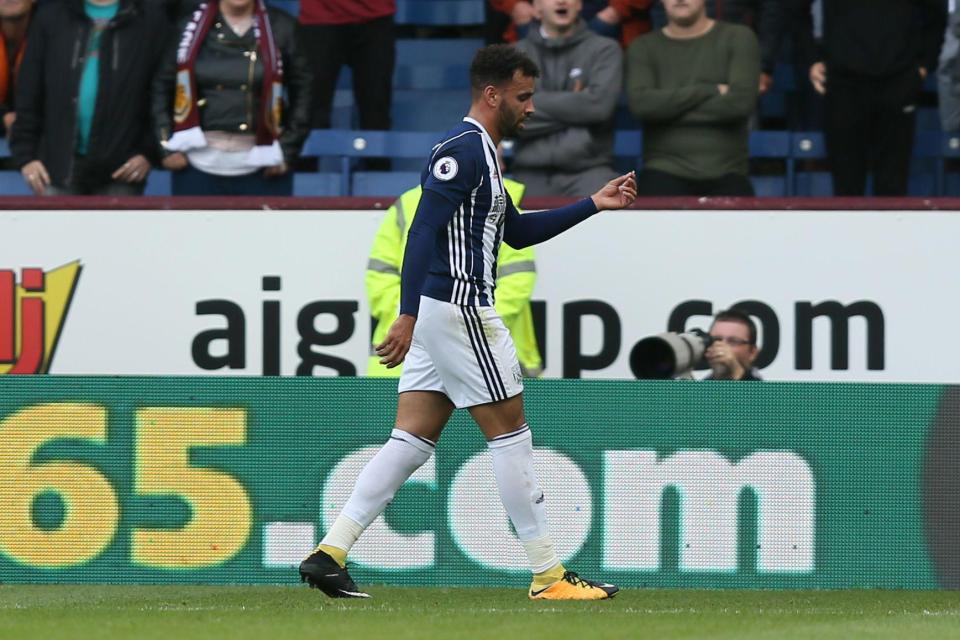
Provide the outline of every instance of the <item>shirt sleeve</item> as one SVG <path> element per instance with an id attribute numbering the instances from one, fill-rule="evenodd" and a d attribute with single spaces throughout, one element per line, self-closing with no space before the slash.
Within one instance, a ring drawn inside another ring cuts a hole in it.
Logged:
<path id="1" fill-rule="evenodd" d="M 437 235 L 443 232 L 452 219 L 455 211 L 469 196 L 479 183 L 477 148 L 471 148 L 469 137 L 442 146 L 432 154 L 423 183 L 423 193 L 408 234 L 401 275 L 400 314 L 418 316 L 420 297 L 435 249 Z"/>
<path id="2" fill-rule="evenodd" d="M 467 199 L 472 190 L 476 188 L 480 181 L 478 154 L 478 146 L 468 144 L 474 136 L 468 134 L 437 149 L 432 155 L 423 184 L 424 191 L 430 191 L 445 198 L 458 207 Z"/>
<path id="3" fill-rule="evenodd" d="M 507 193 L 507 207 L 504 234 L 504 240 L 514 249 L 522 249 L 550 239 L 599 212 L 591 197 L 586 198 L 561 208 L 550 210 L 529 212 L 520 214 Z"/>
<path id="4" fill-rule="evenodd" d="M 452 219 L 457 206 L 434 191 L 425 189 L 419 203 L 416 214 L 409 231 L 402 264 L 401 278 L 400 315 L 418 316 L 420 298 L 436 245 L 437 234 L 442 233 Z"/>

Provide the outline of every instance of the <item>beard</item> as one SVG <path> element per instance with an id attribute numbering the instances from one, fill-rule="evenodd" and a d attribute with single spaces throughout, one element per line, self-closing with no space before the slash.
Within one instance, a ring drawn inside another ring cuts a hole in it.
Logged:
<path id="1" fill-rule="evenodd" d="M 522 115 L 518 116 L 502 106 L 498 112 L 498 123 L 501 136 L 505 138 L 515 138 L 522 128 L 522 123 L 526 118 Z"/>

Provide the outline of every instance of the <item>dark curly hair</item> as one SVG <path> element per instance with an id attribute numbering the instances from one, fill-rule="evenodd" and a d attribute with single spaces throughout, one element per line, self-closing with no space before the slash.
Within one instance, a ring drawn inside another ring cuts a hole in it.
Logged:
<path id="1" fill-rule="evenodd" d="M 511 81 L 517 69 L 525 76 L 539 79 L 540 73 L 538 67 L 528 56 L 511 45 L 501 44 L 494 44 L 479 49 L 473 59 L 470 69 L 470 76 L 471 86 L 474 93 L 480 92 L 487 86 L 503 86 Z"/>

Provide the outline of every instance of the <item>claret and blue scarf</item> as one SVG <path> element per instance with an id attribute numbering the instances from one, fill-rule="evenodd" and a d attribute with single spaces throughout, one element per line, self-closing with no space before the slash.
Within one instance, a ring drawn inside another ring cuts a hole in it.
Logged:
<path id="1" fill-rule="evenodd" d="M 219 12 L 216 1 L 199 5 L 184 29 L 177 52 L 177 70 L 173 135 L 164 145 L 166 150 L 183 152 L 208 146 L 206 138 L 200 125 L 197 84 L 194 67 L 200 48 Z M 284 160 L 278 139 L 282 109 L 283 72 L 281 55 L 277 49 L 263 0 L 255 0 L 253 26 L 258 52 L 264 68 L 261 98 L 261 112 L 256 129 L 256 144 L 249 152 L 247 160 L 250 165 L 262 167 L 278 165 Z"/>

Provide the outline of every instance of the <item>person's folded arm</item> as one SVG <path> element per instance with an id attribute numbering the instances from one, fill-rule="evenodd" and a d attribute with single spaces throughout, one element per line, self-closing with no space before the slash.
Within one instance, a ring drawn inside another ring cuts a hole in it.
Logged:
<path id="1" fill-rule="evenodd" d="M 743 27 L 734 42 L 729 64 L 728 91 L 723 95 L 716 89 L 714 96 L 686 112 L 676 121 L 681 124 L 703 124 L 729 122 L 749 117 L 755 111 L 758 95 L 758 80 L 760 73 L 760 53 L 757 40 L 752 31 Z"/>
<path id="2" fill-rule="evenodd" d="M 622 55 L 618 43 L 608 39 L 603 48 L 598 52 L 589 69 L 586 69 L 587 84 L 579 91 L 538 91 L 535 96 L 536 109 L 547 117 L 571 125 L 589 125 L 602 123 L 611 120 L 615 111 L 623 80 L 623 66 Z"/>
<path id="3" fill-rule="evenodd" d="M 718 89 L 713 85 L 703 83 L 671 88 L 659 88 L 652 62 L 652 56 L 644 42 L 644 38 L 639 38 L 630 45 L 627 56 L 627 73 L 626 92 L 630 111 L 642 123 L 656 123 L 673 121 L 689 110 L 715 95 Z"/>

